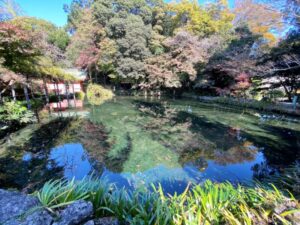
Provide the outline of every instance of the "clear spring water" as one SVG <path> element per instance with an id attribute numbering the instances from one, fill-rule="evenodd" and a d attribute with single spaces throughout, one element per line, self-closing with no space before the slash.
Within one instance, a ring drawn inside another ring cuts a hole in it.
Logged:
<path id="1" fill-rule="evenodd" d="M 114 183 L 119 187 L 134 188 L 146 187 L 153 183 L 161 183 L 166 192 L 170 193 L 183 191 L 189 182 L 200 183 L 207 179 L 249 184 L 260 177 L 274 173 L 300 159 L 300 121 L 294 118 L 247 110 L 236 109 L 219 105 L 203 103 L 194 100 L 184 99 L 175 100 L 169 99 L 158 100 L 129 97 L 120 97 L 98 106 L 87 105 L 76 113 L 78 115 L 83 115 L 88 124 L 77 120 L 58 130 L 54 140 L 47 144 L 40 144 L 38 138 L 33 145 L 40 147 L 28 148 L 23 142 L 32 142 L 32 134 L 41 132 L 36 128 L 25 128 L 8 141 L 2 143 L 0 154 L 0 187 L 10 187 L 28 190 L 34 189 L 47 180 L 55 178 L 81 179 L 88 175 L 93 174 Z M 64 112 L 59 115 L 69 116 L 75 113 Z"/>

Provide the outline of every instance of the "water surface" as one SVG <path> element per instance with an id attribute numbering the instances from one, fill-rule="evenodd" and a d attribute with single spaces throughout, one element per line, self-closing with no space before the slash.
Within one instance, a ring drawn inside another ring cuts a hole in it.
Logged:
<path id="1" fill-rule="evenodd" d="M 27 142 L 36 141 L 28 147 L 20 141 L 20 137 L 12 139 L 10 144 L 2 143 L 2 152 L 0 156 L 0 186 L 5 187 L 13 187 L 21 189 L 29 189 L 48 179 L 60 177 L 81 179 L 86 176 L 92 174 L 100 177 L 121 187 L 132 188 L 146 187 L 153 183 L 161 183 L 166 192 L 183 191 L 189 182 L 200 183 L 208 179 L 218 182 L 225 181 L 248 184 L 264 175 L 269 175 L 299 160 L 300 150 L 300 125 L 298 119 L 248 110 L 237 109 L 185 99 L 174 100 L 170 99 L 148 99 L 129 97 L 119 97 L 99 106 L 88 105 L 74 114 L 84 116 L 85 120 L 70 120 L 67 125 L 61 125 L 52 129 L 57 130 L 50 143 L 39 144 L 39 128 L 34 132 L 23 138 Z M 69 117 L 75 113 L 65 112 L 58 115 Z M 26 129 L 22 132 L 26 134 Z"/>

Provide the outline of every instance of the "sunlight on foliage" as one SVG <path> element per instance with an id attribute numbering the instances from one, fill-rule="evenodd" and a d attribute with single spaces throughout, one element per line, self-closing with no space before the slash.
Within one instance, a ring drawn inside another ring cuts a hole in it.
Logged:
<path id="1" fill-rule="evenodd" d="M 225 224 L 256 224 L 259 222 L 271 222 L 276 223 L 284 221 L 287 223 L 299 220 L 293 215 L 300 211 L 299 203 L 292 198 L 285 197 L 279 190 L 274 187 L 270 189 L 265 189 L 258 186 L 252 188 L 248 188 L 240 186 L 235 187 L 229 183 L 223 183 L 217 184 L 207 181 L 203 185 L 188 186 L 182 194 L 176 194 L 171 196 L 164 193 L 161 186 L 153 187 L 151 191 L 127 191 L 123 189 L 117 189 L 113 186 L 107 184 L 99 179 L 87 178 L 78 182 L 73 180 L 69 182 L 63 180 L 51 181 L 47 182 L 41 190 L 35 193 L 44 207 L 53 213 L 55 209 L 63 207 L 79 199 L 84 199 L 93 203 L 95 214 L 100 217 L 111 216 L 117 217 L 121 222 L 125 222 L 131 224 Z"/>

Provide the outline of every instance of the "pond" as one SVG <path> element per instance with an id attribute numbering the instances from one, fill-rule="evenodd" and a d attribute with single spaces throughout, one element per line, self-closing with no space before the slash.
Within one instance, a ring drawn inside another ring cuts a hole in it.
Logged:
<path id="1" fill-rule="evenodd" d="M 274 173 L 294 163 L 300 159 L 300 120 L 282 115 L 276 115 L 249 110 L 237 109 L 214 104 L 203 103 L 189 99 L 147 99 L 135 97 L 118 97 L 99 106 L 94 106 L 87 104 L 81 110 L 58 113 L 64 119 L 56 119 L 52 113 L 50 122 L 39 125 L 31 125 L 1 141 L 0 154 L 0 188 L 16 188 L 25 191 L 31 191 L 37 188 L 47 180 L 56 178 L 81 179 L 88 175 L 100 177 L 120 187 L 131 189 L 141 188 L 160 183 L 167 193 L 182 192 L 189 182 L 200 183 L 208 179 L 218 182 L 227 181 L 234 183 L 250 184 L 255 180 Z M 77 119 L 71 118 L 75 114 Z"/>

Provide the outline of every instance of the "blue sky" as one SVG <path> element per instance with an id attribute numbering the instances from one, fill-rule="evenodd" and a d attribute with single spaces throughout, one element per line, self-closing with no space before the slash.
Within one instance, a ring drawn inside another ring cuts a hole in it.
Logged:
<path id="1" fill-rule="evenodd" d="M 24 11 L 26 15 L 40 18 L 48 20 L 52 22 L 58 26 L 63 26 L 66 24 L 67 20 L 67 14 L 64 12 L 63 7 L 64 4 L 71 4 L 69 3 L 73 0 L 16 0 L 16 1 L 21 7 Z M 230 0 L 231 4 L 234 0 Z M 168 2 L 172 0 L 166 0 Z M 201 3 L 204 0 L 200 0 Z"/>
<path id="2" fill-rule="evenodd" d="M 67 3 L 68 4 L 72 1 L 70 0 L 16 0 L 16 1 L 21 7 L 25 13 L 26 15 L 40 18 L 48 20 L 59 26 L 62 26 L 66 24 L 67 20 L 67 15 L 64 11 L 63 9 L 63 5 Z"/>

